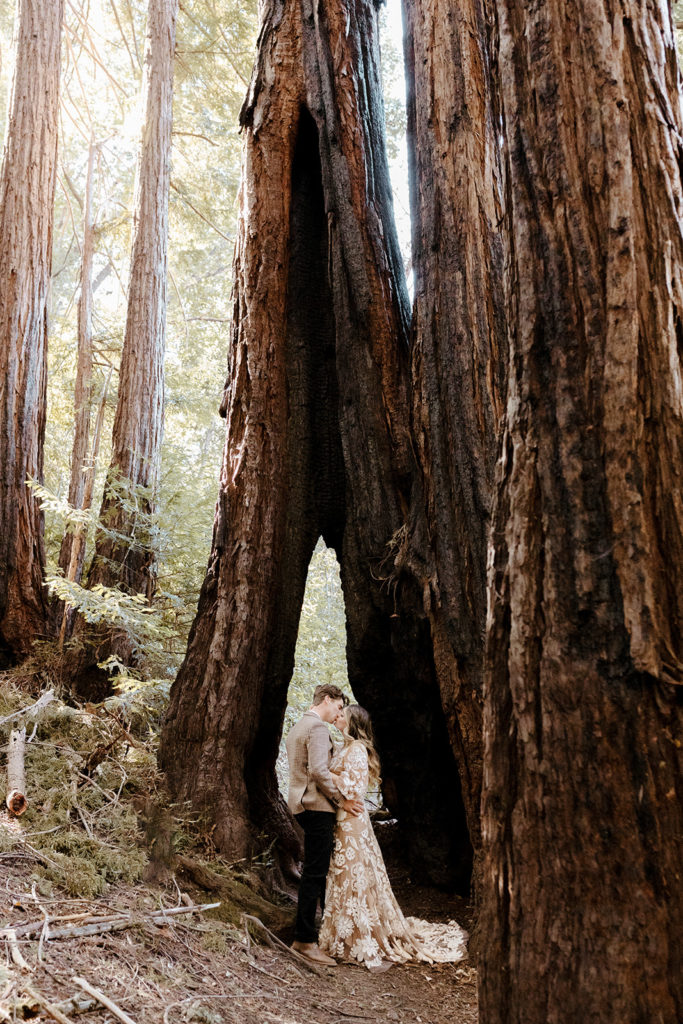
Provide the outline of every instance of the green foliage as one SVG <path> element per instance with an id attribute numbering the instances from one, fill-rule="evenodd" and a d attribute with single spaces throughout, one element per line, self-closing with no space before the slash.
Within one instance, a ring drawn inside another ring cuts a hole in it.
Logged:
<path id="1" fill-rule="evenodd" d="M 347 670 L 345 610 L 338 563 L 334 552 L 320 538 L 311 560 L 303 602 L 295 655 L 295 666 L 288 693 L 288 704 L 284 721 L 283 737 L 311 704 L 314 689 L 318 684 L 329 683 L 337 685 L 352 699 Z M 288 776 L 287 761 L 283 738 L 277 763 L 277 773 L 281 789 L 286 792 Z"/>
<path id="2" fill-rule="evenodd" d="M 77 527 L 87 527 L 98 522 L 97 516 L 90 510 L 75 509 L 63 495 L 57 495 L 36 481 L 29 478 L 28 485 L 39 502 L 42 510 L 49 518 L 54 517 L 61 522 L 63 530 L 73 533 Z"/>
<path id="3" fill-rule="evenodd" d="M 90 898 L 102 892 L 113 881 L 134 881 L 140 877 L 147 858 L 140 846 L 137 819 L 131 800 L 135 794 L 149 794 L 157 788 L 158 776 L 154 751 L 130 744 L 114 712 L 105 705 L 97 712 L 72 708 L 56 700 L 40 713 L 34 734 L 27 743 L 25 760 L 29 807 L 14 826 L 0 829 L 0 852 L 24 849 L 38 860 L 34 875 L 47 892 L 52 881 L 70 894 Z M 31 704 L 32 700 L 6 676 L 0 677 L 0 720 Z M 22 721 L 0 722 L 0 742 L 7 742 L 10 730 Z M 99 763 L 94 753 L 100 748 L 103 752 Z"/>
<path id="4" fill-rule="evenodd" d="M 300 621 L 295 657 L 295 666 L 288 694 L 289 703 L 285 727 L 289 727 L 310 706 L 315 686 L 325 683 L 335 684 L 340 687 L 351 697 L 347 671 L 345 611 L 338 564 L 334 551 L 327 548 L 321 538 L 316 547 L 310 564 Z"/>
<path id="5" fill-rule="evenodd" d="M 86 588 L 55 573 L 47 573 L 46 581 L 50 595 L 65 603 L 69 607 L 75 609 L 90 624 L 106 624 L 127 635 L 139 652 L 143 652 L 155 640 L 164 636 L 166 630 L 158 613 L 149 603 L 143 594 L 129 595 L 118 589 L 97 584 L 90 588 Z"/>
<path id="6" fill-rule="evenodd" d="M 683 2 L 678 2 L 672 3 L 672 15 L 675 31 L 677 51 L 678 55 L 679 65 L 683 64 Z"/>

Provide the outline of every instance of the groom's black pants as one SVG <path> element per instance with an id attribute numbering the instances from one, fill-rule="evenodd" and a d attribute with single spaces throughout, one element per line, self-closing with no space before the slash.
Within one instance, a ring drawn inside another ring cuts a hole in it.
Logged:
<path id="1" fill-rule="evenodd" d="M 295 940 L 306 943 L 316 943 L 318 935 L 315 919 L 318 902 L 324 912 L 326 880 L 334 841 L 334 831 L 336 816 L 334 812 L 307 810 L 295 815 L 296 819 L 304 831 L 304 853 L 303 866 L 299 889 L 297 915 L 295 929 Z"/>

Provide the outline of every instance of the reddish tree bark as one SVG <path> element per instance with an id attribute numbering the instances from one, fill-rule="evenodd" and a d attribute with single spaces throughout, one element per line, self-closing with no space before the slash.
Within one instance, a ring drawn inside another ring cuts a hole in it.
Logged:
<path id="1" fill-rule="evenodd" d="M 8 664 L 30 652 L 32 641 L 46 631 L 46 610 L 43 588 L 44 553 L 42 512 L 27 486 L 28 477 L 42 482 L 46 398 L 47 302 L 51 265 L 52 225 L 56 165 L 62 0 L 51 0 L 46 4 L 33 0 L 19 0 L 15 25 L 15 61 L 0 179 L 0 663 Z"/>
<path id="2" fill-rule="evenodd" d="M 495 464 L 504 405 L 507 344 L 503 289 L 502 178 L 495 93 L 492 89 L 489 29 L 485 0 L 465 0 L 455 6 L 445 0 L 405 0 L 404 7 L 415 288 L 412 360 L 414 433 L 423 475 L 424 509 L 428 526 L 429 580 L 422 578 L 428 598 L 434 652 L 444 710 L 458 764 L 473 845 L 479 850 L 482 759 L 482 712 L 483 655 L 486 612 L 486 564 Z"/>
<path id="3" fill-rule="evenodd" d="M 298 843 L 279 793 L 274 770 L 291 675 L 299 616 L 310 556 L 320 534 L 339 556 L 347 614 L 349 675 L 355 695 L 374 714 L 389 801 L 404 825 L 414 867 L 444 882 L 468 875 L 468 839 L 455 834 L 464 817 L 455 766 L 441 714 L 421 591 L 397 580 L 390 570 L 408 532 L 412 489 L 417 478 L 409 434 L 408 303 L 393 222 L 383 134 L 376 9 L 368 0 L 283 2 L 275 0 L 264 7 L 257 63 L 242 118 L 245 132 L 229 375 L 224 400 L 227 434 L 211 558 L 184 664 L 174 685 L 159 758 L 177 795 L 206 806 L 215 818 L 217 843 L 230 857 L 243 857 L 259 830 L 279 837 L 282 860 L 298 856 Z"/>
<path id="4" fill-rule="evenodd" d="M 683 1019 L 683 889 L 680 882 L 682 689 L 683 559 L 683 419 L 681 378 L 683 285 L 680 92 L 672 24 L 667 6 L 573 0 L 525 4 L 497 0 L 512 239 L 510 390 L 493 534 L 486 688 L 483 832 L 486 851 L 480 1001 L 483 1024 L 607 1021 L 672 1024 Z"/>

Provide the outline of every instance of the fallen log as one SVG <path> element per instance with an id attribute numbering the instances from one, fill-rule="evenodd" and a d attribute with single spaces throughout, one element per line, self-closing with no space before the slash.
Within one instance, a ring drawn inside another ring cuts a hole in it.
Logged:
<path id="1" fill-rule="evenodd" d="M 7 767 L 7 789 L 6 806 L 13 815 L 18 816 L 24 813 L 28 805 L 28 801 L 25 794 L 26 789 L 24 760 L 25 756 L 26 728 L 19 730 L 12 730 L 9 741 Z"/>

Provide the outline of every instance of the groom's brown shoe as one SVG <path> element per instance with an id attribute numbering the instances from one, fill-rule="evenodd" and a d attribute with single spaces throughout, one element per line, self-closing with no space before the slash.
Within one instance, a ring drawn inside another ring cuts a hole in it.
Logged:
<path id="1" fill-rule="evenodd" d="M 336 966 L 337 962 L 321 950 L 317 943 L 305 943 L 298 941 L 293 941 L 291 948 L 302 956 L 314 963 L 327 966 Z"/>

